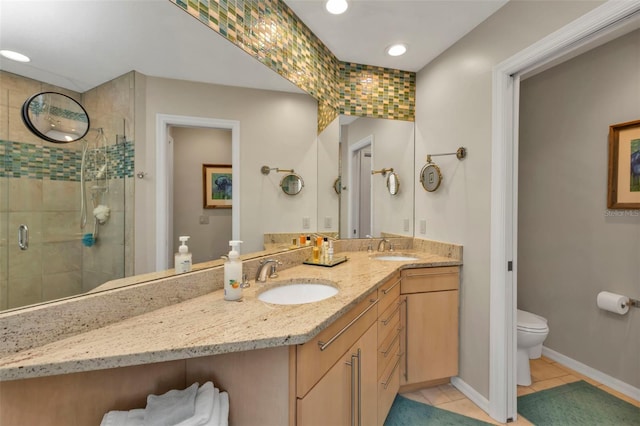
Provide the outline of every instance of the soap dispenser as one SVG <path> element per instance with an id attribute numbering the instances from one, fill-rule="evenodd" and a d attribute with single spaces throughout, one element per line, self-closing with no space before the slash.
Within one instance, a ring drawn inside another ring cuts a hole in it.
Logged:
<path id="1" fill-rule="evenodd" d="M 242 271 L 242 262 L 239 258 L 239 245 L 243 241 L 232 241 L 228 242 L 232 250 L 228 253 L 228 258 L 224 265 L 224 299 L 228 301 L 236 301 L 242 299 L 242 280 L 243 276 Z"/>
<path id="2" fill-rule="evenodd" d="M 174 265 L 176 274 L 184 273 L 191 271 L 192 263 L 192 254 L 190 253 L 186 244 L 190 237 L 188 236 L 180 236 L 179 240 L 181 243 L 178 250 L 178 253 L 175 254 Z"/>

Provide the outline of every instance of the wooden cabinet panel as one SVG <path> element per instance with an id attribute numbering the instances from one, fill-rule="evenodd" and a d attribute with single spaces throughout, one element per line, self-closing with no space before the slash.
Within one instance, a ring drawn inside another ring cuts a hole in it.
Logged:
<path id="1" fill-rule="evenodd" d="M 439 292 L 419 293 L 406 295 L 406 302 L 404 306 L 404 313 L 401 317 L 403 321 L 402 326 L 406 334 L 402 340 L 404 355 L 401 384 L 411 384 L 429 381 L 454 376 L 458 374 L 458 291 L 437 291 Z"/>
<path id="2" fill-rule="evenodd" d="M 378 340 L 380 343 L 388 338 L 389 335 L 393 334 L 397 331 L 397 327 L 396 323 L 398 323 L 400 319 L 400 300 L 398 296 L 394 301 L 383 313 L 379 315 L 377 323 L 378 325 Z"/>
<path id="3" fill-rule="evenodd" d="M 401 276 L 399 272 L 396 272 L 382 285 L 378 289 L 378 312 L 380 313 L 384 311 L 399 297 L 400 291 Z"/>
<path id="4" fill-rule="evenodd" d="M 377 341 L 376 326 L 371 326 L 367 332 L 330 368 L 325 376 L 309 391 L 305 397 L 297 399 L 297 426 L 315 425 L 322 426 L 372 425 L 377 423 L 377 400 L 376 359 L 375 352 Z"/>
<path id="5" fill-rule="evenodd" d="M 459 290 L 459 277 L 458 266 L 453 267 L 426 268 L 418 269 L 410 269 L 402 271 L 401 295 L 402 294 L 450 290 Z"/>
<path id="6" fill-rule="evenodd" d="M 373 296 L 364 300 L 308 342 L 297 347 L 297 367 L 296 396 L 303 397 L 335 363 L 337 358 L 347 351 L 353 344 L 376 320 L 377 316 L 376 303 L 376 292 Z M 326 343 L 339 335 L 325 350 L 321 350 L 321 344 Z M 340 332 L 355 320 L 341 335 Z"/>
<path id="7" fill-rule="evenodd" d="M 400 374 L 399 367 L 401 355 L 399 343 L 396 343 L 394 352 L 390 357 L 388 364 L 379 378 L 378 383 L 378 415 L 377 424 L 381 426 L 383 425 L 397 393 L 400 385 Z"/>

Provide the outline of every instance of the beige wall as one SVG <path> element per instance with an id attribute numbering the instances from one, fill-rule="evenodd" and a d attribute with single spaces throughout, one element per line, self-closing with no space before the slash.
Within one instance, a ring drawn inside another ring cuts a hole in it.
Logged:
<path id="1" fill-rule="evenodd" d="M 427 193 L 420 186 L 416 186 L 415 209 L 416 237 L 459 243 L 464 246 L 464 266 L 462 272 L 460 336 L 461 340 L 460 377 L 482 395 L 489 397 L 489 303 L 490 285 L 489 278 L 490 226 L 492 67 L 599 5 L 597 1 L 511 1 L 417 74 L 416 113 L 416 170 L 421 170 L 427 153 L 454 152 L 460 145 L 468 148 L 468 157 L 460 162 L 454 157 L 439 157 L 437 162 L 444 175 L 442 187 L 435 193 Z M 420 220 L 426 220 L 427 234 L 420 234 Z"/>
<path id="2" fill-rule="evenodd" d="M 136 274 L 155 270 L 156 223 L 155 202 L 155 163 L 156 113 L 240 121 L 240 239 L 244 241 L 240 253 L 254 252 L 263 249 L 263 234 L 273 232 L 298 232 L 302 230 L 302 217 L 309 217 L 314 229 L 317 222 L 317 146 L 316 142 L 317 102 L 307 95 L 215 85 L 151 77 L 135 79 L 144 81 L 145 93 L 138 92 L 140 103 L 136 103 L 136 118 L 140 118 L 139 106 L 145 110 L 146 132 L 143 139 L 136 138 L 136 170 L 148 172 L 147 179 L 136 179 L 136 223 L 143 226 L 136 226 Z M 304 178 L 305 186 L 300 194 L 292 197 L 283 193 L 278 185 L 283 174 L 272 172 L 267 176 L 260 174 L 262 165 L 287 169 L 292 168 Z"/>
<path id="3" fill-rule="evenodd" d="M 202 168 L 203 164 L 231 165 L 231 130 L 178 127 L 171 127 L 171 133 L 174 142 L 173 223 L 172 251 L 169 265 L 174 266 L 174 255 L 180 243 L 178 238 L 181 234 L 191 236 L 187 244 L 193 257 L 193 264 L 216 259 L 229 251 L 228 243 L 232 238 L 232 210 L 228 208 L 220 209 L 203 209 L 203 183 Z M 207 219 L 208 223 L 201 223 L 201 218 Z"/>
<path id="4" fill-rule="evenodd" d="M 640 313 L 636 308 L 623 317 L 596 308 L 596 295 L 603 290 L 640 298 L 640 210 L 606 210 L 608 141 L 608 125 L 640 119 L 640 29 L 634 32 L 524 81 L 521 86 L 521 102 L 519 180 L 518 307 L 548 318 L 550 331 L 545 346 L 636 387 L 640 387 Z"/>

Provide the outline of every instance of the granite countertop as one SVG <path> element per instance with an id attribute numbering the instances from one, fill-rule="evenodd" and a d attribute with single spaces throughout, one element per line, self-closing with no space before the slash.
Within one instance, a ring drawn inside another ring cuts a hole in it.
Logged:
<path id="1" fill-rule="evenodd" d="M 278 278 L 270 279 L 264 284 L 251 281 L 251 287 L 244 290 L 244 299 L 239 302 L 224 301 L 222 289 L 217 291 L 124 320 L 113 324 L 0 358 L 0 377 L 2 381 L 129 366 L 303 343 L 308 341 L 371 293 L 399 268 L 462 265 L 459 259 L 410 250 L 405 252 L 418 257 L 418 261 L 385 261 L 372 259 L 366 252 L 347 252 L 348 261 L 331 268 L 309 265 L 296 266 L 280 272 Z M 279 282 L 298 278 L 330 280 L 339 288 L 338 294 L 323 301 L 300 305 L 271 305 L 257 299 L 257 293 Z"/>

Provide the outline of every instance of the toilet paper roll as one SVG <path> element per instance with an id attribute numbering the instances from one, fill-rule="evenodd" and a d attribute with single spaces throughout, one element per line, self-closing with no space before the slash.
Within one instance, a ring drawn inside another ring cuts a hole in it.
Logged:
<path id="1" fill-rule="evenodd" d="M 603 291 L 598 294 L 597 299 L 597 304 L 598 308 L 611 312 L 618 314 L 623 315 L 627 313 L 629 309 L 629 298 L 625 296 L 605 291 Z"/>

